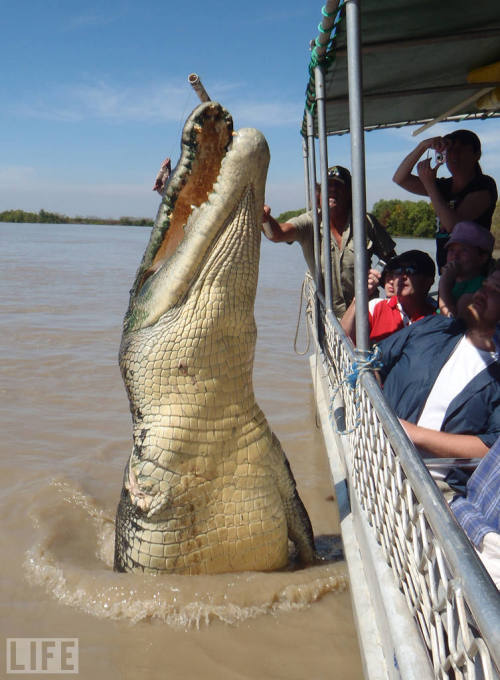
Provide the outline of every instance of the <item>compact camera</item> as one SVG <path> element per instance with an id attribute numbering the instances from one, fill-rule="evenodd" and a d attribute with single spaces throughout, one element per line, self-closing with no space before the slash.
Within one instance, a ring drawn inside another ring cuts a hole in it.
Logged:
<path id="1" fill-rule="evenodd" d="M 435 162 L 436 166 L 440 166 L 446 162 L 446 151 L 436 151 L 435 154 Z"/>

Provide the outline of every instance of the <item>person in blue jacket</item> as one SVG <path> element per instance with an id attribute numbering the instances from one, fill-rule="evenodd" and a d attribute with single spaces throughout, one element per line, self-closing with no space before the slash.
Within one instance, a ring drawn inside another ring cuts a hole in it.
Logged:
<path id="1" fill-rule="evenodd" d="M 500 435 L 500 362 L 494 338 L 497 325 L 500 320 L 500 269 L 496 269 L 486 280 L 457 320 L 439 316 L 430 316 L 392 335 L 379 344 L 383 366 L 380 372 L 385 397 L 399 418 L 409 437 L 424 455 L 443 457 L 483 457 Z"/>

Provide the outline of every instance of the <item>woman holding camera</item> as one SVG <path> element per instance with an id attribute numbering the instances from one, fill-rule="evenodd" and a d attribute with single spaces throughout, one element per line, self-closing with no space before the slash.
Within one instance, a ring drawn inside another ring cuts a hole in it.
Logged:
<path id="1" fill-rule="evenodd" d="M 437 217 L 436 246 L 437 246 L 436 259 L 439 271 L 446 262 L 446 253 L 445 246 L 455 225 L 462 221 L 473 221 L 489 229 L 498 196 L 496 184 L 493 178 L 483 174 L 479 162 L 481 155 L 481 143 L 476 134 L 468 130 L 457 130 L 443 137 L 435 137 L 424 140 L 404 159 L 394 175 L 393 181 L 410 192 L 429 197 Z M 437 178 L 437 170 L 444 162 L 452 176 L 448 178 Z M 424 152 L 434 150 L 436 157 L 436 164 L 432 167 L 430 156 L 419 161 Z M 417 175 L 411 174 L 416 164 Z"/>

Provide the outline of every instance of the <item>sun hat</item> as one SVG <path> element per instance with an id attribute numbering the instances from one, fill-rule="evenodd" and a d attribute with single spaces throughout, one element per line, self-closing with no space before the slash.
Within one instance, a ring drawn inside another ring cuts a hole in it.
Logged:
<path id="1" fill-rule="evenodd" d="M 445 246 L 446 247 L 453 243 L 460 243 L 476 247 L 491 254 L 495 243 L 495 239 L 492 233 L 484 227 L 472 221 L 463 221 L 456 224 L 452 231 L 451 235 Z"/>

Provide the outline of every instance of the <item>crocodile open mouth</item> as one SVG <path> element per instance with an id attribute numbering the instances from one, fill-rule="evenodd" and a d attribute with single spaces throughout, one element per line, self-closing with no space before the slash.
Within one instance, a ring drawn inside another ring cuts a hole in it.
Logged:
<path id="1" fill-rule="evenodd" d="M 183 133 L 181 153 L 180 159 L 169 180 L 163 201 L 163 223 L 160 230 L 161 237 L 155 244 L 156 248 L 151 260 L 144 272 L 139 287 L 167 260 L 172 256 L 183 239 L 188 219 L 193 210 L 206 202 L 219 175 L 222 161 L 230 146 L 233 132 L 233 122 L 229 112 L 216 102 L 207 102 L 196 109 Z"/>

